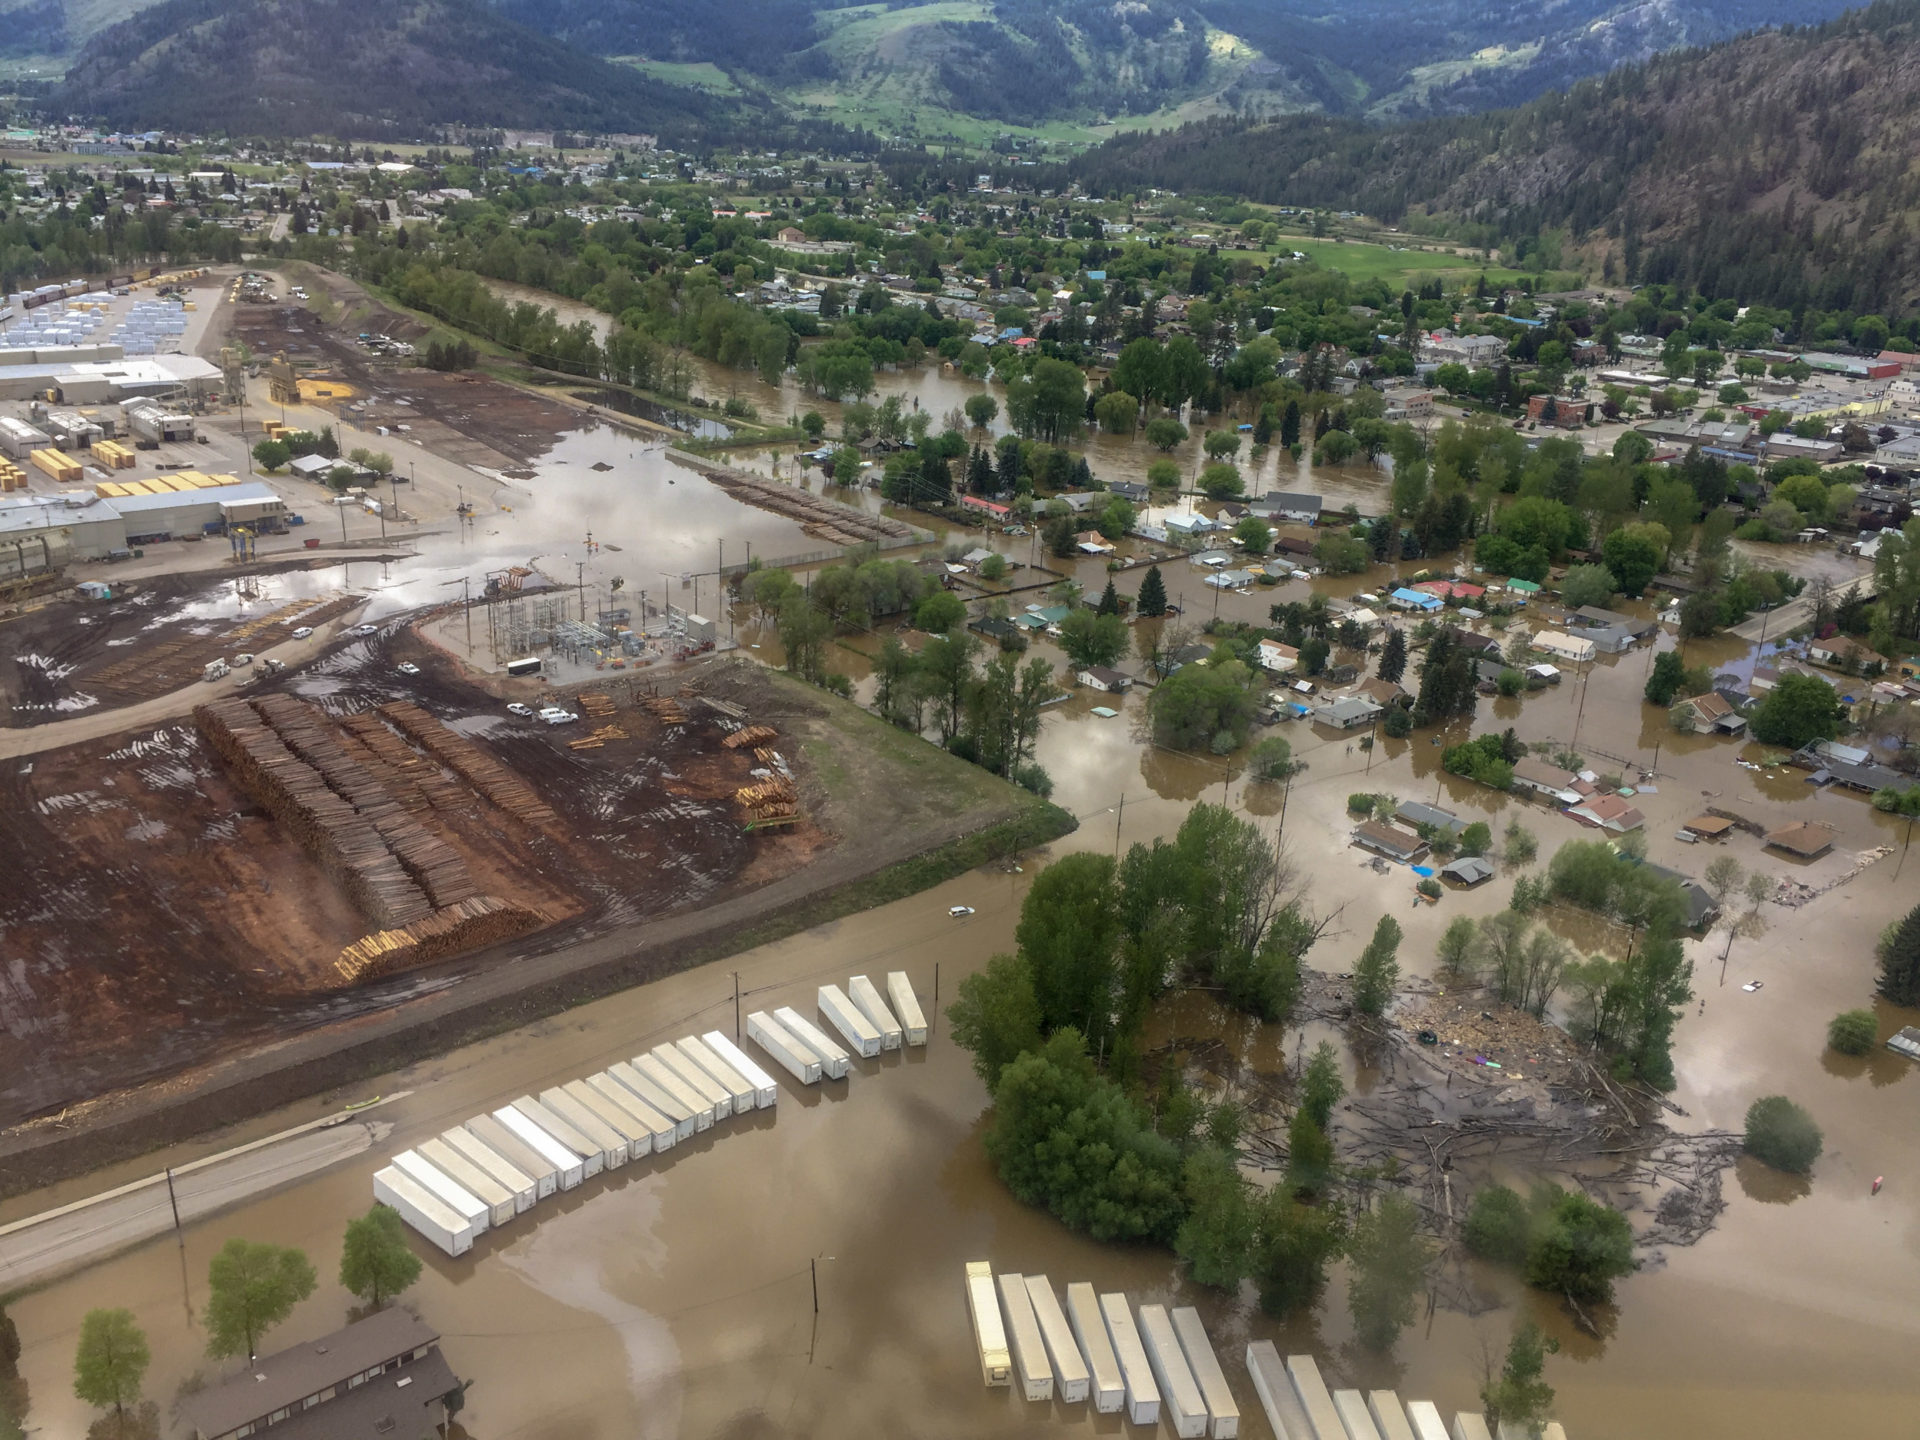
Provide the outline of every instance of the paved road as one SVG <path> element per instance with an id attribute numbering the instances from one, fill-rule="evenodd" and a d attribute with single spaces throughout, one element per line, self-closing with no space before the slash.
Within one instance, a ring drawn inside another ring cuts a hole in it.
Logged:
<path id="1" fill-rule="evenodd" d="M 92 1262 L 166 1232 L 174 1222 L 164 1174 L 120 1189 L 96 1200 L 82 1202 L 0 1228 L 0 1290 L 10 1290 Z M 182 1222 L 206 1216 L 366 1152 L 391 1132 L 391 1124 L 377 1120 L 328 1120 L 318 1128 L 310 1127 L 174 1172 L 173 1188 Z"/>
<path id="2" fill-rule="evenodd" d="M 1750 641 L 1758 641 L 1763 635 L 1770 640 L 1783 639 L 1797 629 L 1811 624 L 1814 602 L 1810 593 L 1804 593 L 1767 613 L 1754 615 L 1730 629 L 1729 633 Z M 1873 594 L 1872 577 L 1866 576 L 1847 584 L 1836 584 L 1832 593 L 1832 603 L 1837 603 L 1856 585 L 1861 586 L 1861 594 L 1869 596 Z"/>

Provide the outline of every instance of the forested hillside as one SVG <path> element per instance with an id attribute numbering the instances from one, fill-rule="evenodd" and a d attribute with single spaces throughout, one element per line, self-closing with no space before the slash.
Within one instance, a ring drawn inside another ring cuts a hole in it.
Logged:
<path id="1" fill-rule="evenodd" d="M 1212 121 L 1157 134 L 1120 137 L 1076 163 L 1076 175 L 1096 192 L 1115 193 L 1155 186 L 1234 195 L 1271 203 L 1360 210 L 1386 221 L 1502 245 L 1560 229 L 1614 279 L 1673 282 L 1776 305 L 1905 312 L 1920 306 L 1920 250 L 1912 228 L 1920 210 L 1920 175 L 1912 167 L 1920 115 L 1920 0 L 1883 0 L 1820 27 L 1752 36 L 1712 48 L 1657 58 L 1510 110 L 1386 126 L 1312 116 L 1265 122 Z"/>

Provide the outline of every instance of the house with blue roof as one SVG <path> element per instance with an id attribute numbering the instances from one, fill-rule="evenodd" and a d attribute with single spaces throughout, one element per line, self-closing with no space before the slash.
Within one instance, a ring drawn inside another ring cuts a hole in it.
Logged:
<path id="1" fill-rule="evenodd" d="M 1402 587 L 1393 591 L 1389 598 L 1390 603 L 1397 608 L 1428 613 L 1436 612 L 1444 608 L 1442 599 L 1430 593 Z"/>

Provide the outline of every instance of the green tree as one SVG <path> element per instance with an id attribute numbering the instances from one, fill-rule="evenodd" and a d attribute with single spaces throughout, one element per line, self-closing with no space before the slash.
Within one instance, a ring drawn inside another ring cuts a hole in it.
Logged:
<path id="1" fill-rule="evenodd" d="M 1258 742 L 1249 753 L 1247 773 L 1253 779 L 1267 781 L 1283 780 L 1293 773 L 1290 743 L 1282 736 L 1270 736 Z"/>
<path id="2" fill-rule="evenodd" d="M 1587 606 L 1604 606 L 1619 587 L 1612 572 L 1605 565 L 1588 564 L 1571 567 L 1563 578 L 1560 589 L 1563 603 L 1572 609 Z"/>
<path id="3" fill-rule="evenodd" d="M 1331 1043 L 1323 1040 L 1318 1045 L 1302 1074 L 1297 1105 L 1319 1130 L 1326 1131 L 1330 1128 L 1333 1109 L 1345 1093 L 1337 1055 Z"/>
<path id="4" fill-rule="evenodd" d="M 1175 749 L 1209 749 L 1224 754 L 1243 744 L 1255 712 L 1252 671 L 1241 661 L 1215 659 L 1204 665 L 1185 665 L 1155 688 L 1148 703 L 1155 743 Z"/>
<path id="5" fill-rule="evenodd" d="M 1148 570 L 1141 583 L 1136 602 L 1137 613 L 1144 618 L 1157 618 L 1167 614 L 1168 602 L 1164 581 L 1158 565 L 1152 565 Z"/>
<path id="6" fill-rule="evenodd" d="M 1520 1322 L 1513 1333 L 1499 1377 L 1489 1376 L 1479 1393 L 1490 1430 L 1503 1431 L 1510 1426 L 1528 1435 L 1536 1433 L 1550 1416 L 1555 1392 L 1543 1379 L 1545 1357 L 1559 1350 L 1558 1342 L 1546 1336 L 1531 1319 Z"/>
<path id="7" fill-rule="evenodd" d="M 915 624 L 917 629 L 930 634 L 946 634 L 965 622 L 967 614 L 965 602 L 955 592 L 937 588 L 920 601 L 915 611 Z"/>
<path id="8" fill-rule="evenodd" d="M 209 1356 L 216 1359 L 242 1355 L 250 1359 L 256 1354 L 258 1341 L 265 1332 L 288 1317 L 295 1305 L 312 1294 L 316 1283 L 315 1269 L 300 1250 L 231 1238 L 209 1263 L 209 1296 L 204 1311 Z"/>
<path id="9" fill-rule="evenodd" d="M 1492 847 L 1492 836 L 1491 827 L 1485 822 L 1473 822 L 1467 826 L 1460 836 L 1459 847 L 1462 855 L 1473 857 L 1485 856 Z"/>
<path id="10" fill-rule="evenodd" d="M 1623 1214 L 1578 1192 L 1564 1193 L 1542 1215 L 1529 1248 L 1525 1271 L 1527 1283 L 1539 1289 L 1568 1296 L 1580 1303 L 1606 1303 L 1612 1299 L 1612 1281 L 1633 1271 L 1631 1227 Z"/>
<path id="11" fill-rule="evenodd" d="M 1006 578 L 1010 569 L 1010 564 L 1006 557 L 997 553 L 988 557 L 981 563 L 979 571 L 981 578 L 992 583 L 998 583 Z"/>
<path id="12" fill-rule="evenodd" d="M 1656 655 L 1644 689 L 1646 702 L 1666 709 L 1675 701 L 1686 678 L 1685 662 L 1677 651 L 1662 651 Z"/>
<path id="13" fill-rule="evenodd" d="M 1755 1100 L 1746 1114 L 1744 1144 L 1747 1152 L 1771 1167 L 1795 1174 L 1808 1174 L 1823 1149 L 1823 1137 L 1818 1126 L 1803 1108 L 1783 1096 L 1775 1095 Z"/>
<path id="14" fill-rule="evenodd" d="M 1240 438 L 1236 432 L 1229 430 L 1214 430 L 1206 433 L 1203 440 L 1203 448 L 1208 458 L 1217 461 L 1236 455 L 1240 447 Z"/>
<path id="15" fill-rule="evenodd" d="M 1763 743 L 1798 749 L 1817 739 L 1833 739 L 1847 712 L 1833 686 L 1818 677 L 1795 671 L 1782 674 L 1751 716 L 1752 734 Z"/>
<path id="16" fill-rule="evenodd" d="M 1003 1069 L 1019 1055 L 1038 1049 L 1042 1042 L 1041 1011 L 1034 990 L 1031 968 L 1022 957 L 1004 953 L 993 956 L 984 970 L 964 978 L 947 1013 L 954 1042 L 972 1054 L 974 1068 L 991 1093 L 996 1090 Z"/>
<path id="17" fill-rule="evenodd" d="M 1131 636 L 1124 621 L 1118 614 L 1105 614 L 1081 607 L 1074 610 L 1060 622 L 1060 646 L 1075 666 L 1111 666 L 1126 655 Z"/>
<path id="18" fill-rule="evenodd" d="M 1874 1012 L 1869 1009 L 1856 1009 L 1841 1012 L 1828 1024 L 1827 1037 L 1828 1046 L 1840 1054 L 1856 1057 L 1869 1054 L 1878 1038 L 1878 1025 Z"/>
<path id="19" fill-rule="evenodd" d="M 1150 444 L 1163 452 L 1170 452 L 1189 437 L 1187 429 L 1180 421 L 1167 417 L 1158 417 L 1149 421 L 1145 428 L 1145 434 Z"/>
<path id="20" fill-rule="evenodd" d="M 1380 1352 L 1391 1348 L 1399 1333 L 1415 1318 L 1415 1297 L 1422 1286 L 1431 1251 L 1419 1228 L 1419 1213 L 1413 1204 L 1401 1196 L 1388 1194 L 1370 1211 L 1355 1216 L 1347 1248 L 1350 1264 L 1348 1302 L 1360 1343 Z"/>
<path id="21" fill-rule="evenodd" d="M 1384 914 L 1378 921 L 1372 938 L 1356 962 L 1353 973 L 1353 1001 L 1355 1009 L 1365 1015 L 1377 1017 L 1382 1014 L 1391 997 L 1399 972 L 1396 955 L 1402 932 L 1398 922 Z"/>
<path id="22" fill-rule="evenodd" d="M 1475 1194 L 1464 1226 L 1464 1239 L 1470 1253 L 1500 1263 L 1519 1265 L 1525 1263 L 1531 1239 L 1533 1220 L 1525 1200 L 1515 1191 L 1503 1185 L 1494 1184 L 1484 1187 Z"/>
<path id="23" fill-rule="evenodd" d="M 1471 973 L 1478 928 L 1470 917 L 1460 916 L 1450 922 L 1437 947 L 1437 957 L 1442 975 L 1450 981 L 1465 980 Z"/>
<path id="24" fill-rule="evenodd" d="M 1324 1286 L 1326 1265 L 1340 1254 L 1344 1241 L 1344 1220 L 1337 1207 L 1304 1205 L 1286 1187 L 1270 1189 L 1260 1211 L 1255 1244 L 1253 1276 L 1258 1286 L 1261 1309 L 1270 1316 L 1284 1318 L 1310 1305 Z"/>
<path id="25" fill-rule="evenodd" d="M 1630 596 L 1639 596 L 1658 571 L 1665 558 L 1663 549 L 1645 532 L 1645 527 L 1634 525 L 1617 530 L 1608 535 L 1602 546 L 1602 554 L 1606 567 L 1616 578 L 1619 590 Z"/>
<path id="26" fill-rule="evenodd" d="M 347 1223 L 339 1274 L 341 1286 L 377 1309 L 415 1283 L 422 1271 L 422 1263 L 409 1247 L 399 1212 L 378 1202 L 364 1215 Z"/>
<path id="27" fill-rule="evenodd" d="M 1281 445 L 1289 449 L 1300 443 L 1302 416 L 1301 408 L 1297 399 L 1289 399 L 1282 413 L 1279 438 Z"/>
<path id="28" fill-rule="evenodd" d="M 1407 650 L 1404 633 L 1397 626 L 1389 631 L 1377 667 L 1377 674 L 1380 679 L 1398 684 L 1405 673 Z"/>
<path id="29" fill-rule="evenodd" d="M 1120 924 L 1116 863 L 1111 856 L 1084 852 L 1063 857 L 1044 869 L 1029 889 L 1016 930 L 1018 948 L 1031 969 L 1043 1030 L 1049 1033 L 1070 1025 L 1097 1048 L 1110 1037 L 1117 990 L 1117 958 Z"/>
<path id="30" fill-rule="evenodd" d="M 1180 484 L 1182 473 L 1180 465 L 1171 459 L 1161 458 L 1153 461 L 1149 464 L 1146 474 L 1147 483 L 1152 490 L 1162 490 L 1176 489 Z"/>
<path id="31" fill-rule="evenodd" d="M 968 396 L 963 405 L 964 413 L 975 428 L 984 428 L 990 425 L 997 416 L 1000 408 L 998 400 L 991 394 L 983 391 Z"/>
<path id="32" fill-rule="evenodd" d="M 1909 1007 L 1920 1005 L 1920 906 L 1916 906 L 1904 919 L 1891 926 L 1878 947 L 1880 970 L 1878 985 L 1881 994 L 1894 1004 Z"/>
<path id="33" fill-rule="evenodd" d="M 1274 533 L 1266 521 L 1253 514 L 1242 518 L 1234 527 L 1233 536 L 1249 555 L 1264 555 L 1270 547 Z"/>
<path id="34" fill-rule="evenodd" d="M 287 465 L 292 457 L 291 447 L 283 441 L 275 439 L 266 439 L 255 443 L 251 452 L 254 459 L 268 475 L 276 473 Z"/>
<path id="35" fill-rule="evenodd" d="M 1244 490 L 1244 480 L 1238 467 L 1230 463 L 1221 462 L 1205 465 L 1197 483 L 1202 493 L 1215 500 L 1224 500 L 1241 494 Z"/>
<path id="36" fill-rule="evenodd" d="M 1138 417 L 1139 402 L 1133 395 L 1117 390 L 1101 396 L 1094 405 L 1095 418 L 1101 430 L 1109 434 L 1129 435 L 1134 432 Z"/>
<path id="37" fill-rule="evenodd" d="M 1258 1218 L 1251 1187 L 1240 1174 L 1231 1153 L 1210 1146 L 1189 1156 L 1182 1175 L 1187 1211 L 1176 1236 L 1174 1251 L 1186 1262 L 1195 1282 L 1230 1291 L 1235 1289 L 1253 1262 Z"/>
<path id="38" fill-rule="evenodd" d="M 75 1397 L 95 1407 L 111 1407 L 117 1419 L 123 1419 L 128 1408 L 139 1405 L 143 1380 L 151 1359 L 147 1340 L 130 1309 L 91 1309 L 83 1318 L 75 1362 Z"/>

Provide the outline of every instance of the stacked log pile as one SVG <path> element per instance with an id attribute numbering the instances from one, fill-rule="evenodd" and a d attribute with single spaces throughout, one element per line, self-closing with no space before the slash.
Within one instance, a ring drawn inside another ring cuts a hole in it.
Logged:
<path id="1" fill-rule="evenodd" d="M 504 811 L 530 825 L 543 826 L 558 824 L 558 817 L 524 780 L 510 772 L 483 750 L 413 702 L 396 702 L 381 706 L 379 711 L 401 731 Z"/>
<path id="2" fill-rule="evenodd" d="M 472 793 L 450 776 L 442 767 L 402 740 L 375 712 L 363 712 L 342 718 L 341 727 L 393 774 L 411 783 L 402 790 L 402 803 L 407 805 L 409 794 L 437 809 L 471 809 L 475 802 Z"/>
<path id="3" fill-rule="evenodd" d="M 490 896 L 475 896 L 441 910 L 424 920 L 402 927 L 383 930 L 365 937 L 344 948 L 334 965 L 345 984 L 358 983 L 471 949 L 508 940 L 544 925 L 546 917 L 537 910 L 514 906 Z"/>
<path id="4" fill-rule="evenodd" d="M 868 513 L 785 484 L 696 461 L 689 466 L 744 503 L 795 519 L 810 533 L 836 544 L 851 545 L 868 541 L 909 537 L 915 533 L 910 526 L 890 517 Z M 679 463 L 689 463 L 683 456 L 674 456 Z"/>
<path id="5" fill-rule="evenodd" d="M 591 718 L 609 718 L 615 714 L 615 704 L 607 694 L 597 692 L 581 692 L 576 699 L 584 714 Z"/>
<path id="6" fill-rule="evenodd" d="M 676 698 L 654 696 L 643 701 L 644 707 L 664 725 L 671 726 L 687 725 L 689 718 Z"/>
<path id="7" fill-rule="evenodd" d="M 756 725 L 734 732 L 721 741 L 722 748 L 735 749 L 761 745 L 764 741 L 776 738 L 778 733 L 772 726 Z"/>

